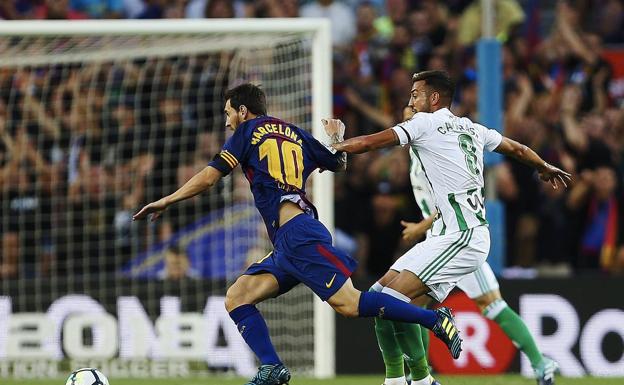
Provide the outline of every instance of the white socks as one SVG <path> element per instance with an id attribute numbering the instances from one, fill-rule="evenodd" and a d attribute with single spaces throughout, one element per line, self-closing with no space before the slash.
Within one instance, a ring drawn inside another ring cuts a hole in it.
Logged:
<path id="1" fill-rule="evenodd" d="M 405 377 L 398 377 L 396 378 L 392 378 L 390 379 L 386 378 L 383 385 L 405 385 L 407 384 L 406 379 Z M 419 380 L 413 380 L 411 381 L 411 385 L 430 385 L 433 383 L 434 379 L 431 375 L 429 375 L 423 379 Z"/>
<path id="2" fill-rule="evenodd" d="M 385 287 L 382 289 L 382 293 L 387 294 L 404 302 L 409 303 L 411 302 L 411 299 L 403 294 L 395 290 L 388 287 Z"/>
<path id="3" fill-rule="evenodd" d="M 430 375 L 420 380 L 412 380 L 411 384 L 414 385 L 430 385 L 434 380 L 434 378 Z"/>
<path id="4" fill-rule="evenodd" d="M 379 282 L 376 282 L 371 286 L 370 290 L 374 291 L 375 292 L 382 292 L 383 288 L 384 288 Z"/>
<path id="5" fill-rule="evenodd" d="M 389 379 L 387 377 L 384 381 L 384 385 L 406 385 L 406 380 L 404 376 L 402 377 L 393 378 Z"/>
<path id="6" fill-rule="evenodd" d="M 498 299 L 494 301 L 483 310 L 483 313 L 485 317 L 491 320 L 493 320 L 509 305 L 502 299 Z"/>

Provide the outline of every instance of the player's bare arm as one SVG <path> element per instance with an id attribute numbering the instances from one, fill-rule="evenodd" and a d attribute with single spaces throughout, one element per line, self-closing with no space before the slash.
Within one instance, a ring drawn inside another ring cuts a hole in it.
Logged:
<path id="1" fill-rule="evenodd" d="M 401 225 L 405 227 L 404 228 L 402 234 L 402 239 L 409 242 L 413 242 L 423 238 L 428 230 L 431 228 L 435 219 L 437 212 L 433 213 L 433 214 L 419 222 L 413 222 L 401 221 Z"/>
<path id="2" fill-rule="evenodd" d="M 332 147 L 338 151 L 354 154 L 358 154 L 371 151 L 378 149 L 394 146 L 399 144 L 399 140 L 395 132 L 391 129 L 388 129 L 374 134 L 354 137 L 339 143 L 332 144 Z M 339 119 L 329 119 L 328 123 L 324 125 L 326 133 L 331 137 L 344 125 Z"/>
<path id="3" fill-rule="evenodd" d="M 511 157 L 520 161 L 532 167 L 538 171 L 540 179 L 544 181 L 550 182 L 554 189 L 558 189 L 558 183 L 561 183 L 565 187 L 567 187 L 567 182 L 571 182 L 571 174 L 551 165 L 545 161 L 529 147 L 506 137 L 503 137 L 502 141 L 494 151 Z"/>
<path id="4" fill-rule="evenodd" d="M 208 166 L 195 175 L 176 191 L 171 194 L 145 206 L 137 213 L 133 216 L 133 220 L 143 219 L 152 213 L 151 221 L 156 220 L 165 209 L 172 204 L 192 197 L 210 188 L 222 177 L 222 173 L 214 167 Z"/>

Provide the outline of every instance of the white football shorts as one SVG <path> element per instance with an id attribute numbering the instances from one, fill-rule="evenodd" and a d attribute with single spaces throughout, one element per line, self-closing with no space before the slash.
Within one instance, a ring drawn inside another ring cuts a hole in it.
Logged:
<path id="1" fill-rule="evenodd" d="M 436 300 L 442 302 L 461 279 L 477 270 L 486 260 L 489 252 L 490 244 L 489 228 L 484 225 L 466 230 L 438 236 L 430 236 L 410 249 L 392 265 L 391 269 L 400 272 L 404 270 L 408 270 L 420 278 L 422 282 L 428 286 L 430 290 L 428 294 Z"/>
<path id="2" fill-rule="evenodd" d="M 494 290 L 499 290 L 499 284 L 488 262 L 486 261 L 475 271 L 464 277 L 458 282 L 457 287 L 463 291 L 469 298 L 474 299 Z"/>

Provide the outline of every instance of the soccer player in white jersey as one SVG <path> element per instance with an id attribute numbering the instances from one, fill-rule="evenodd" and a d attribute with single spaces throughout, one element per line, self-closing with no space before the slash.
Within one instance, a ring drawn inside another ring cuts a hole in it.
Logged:
<path id="1" fill-rule="evenodd" d="M 476 271 L 486 260 L 490 247 L 489 232 L 485 218 L 483 168 L 483 150 L 495 151 L 512 157 L 536 169 L 541 179 L 550 182 L 554 188 L 567 185 L 571 175 L 543 161 L 532 149 L 466 118 L 457 117 L 449 110 L 454 91 L 454 83 L 445 71 L 425 71 L 414 75 L 409 104 L 415 114 L 411 119 L 376 134 L 355 137 L 333 145 L 336 150 L 351 153 L 361 153 L 395 145 L 409 145 L 419 161 L 432 194 L 436 214 L 432 219 L 431 236 L 415 246 L 402 256 L 378 282 L 375 289 L 394 296 L 406 302 L 413 302 L 423 305 L 429 302 L 427 295 L 441 303 L 463 277 Z M 331 136 L 343 128 L 342 122 L 333 118 L 324 127 Z M 436 382 L 429 374 L 423 378 L 414 378 L 413 384 L 432 384 Z M 390 381 L 387 377 L 385 385 L 405 384 L 405 377 Z"/>
<path id="2" fill-rule="evenodd" d="M 456 286 L 464 292 L 475 302 L 485 317 L 494 320 L 520 350 L 526 355 L 535 371 L 537 382 L 541 385 L 554 383 L 554 374 L 558 368 L 556 362 L 542 355 L 527 327 L 515 311 L 508 306 L 501 296 L 498 282 L 489 264 L 486 262 L 474 272 L 461 279 Z M 396 382 L 403 384 L 404 369 L 403 356 L 408 365 L 412 378 L 420 379 L 429 377 L 429 367 L 426 356 L 428 341 L 428 332 L 412 325 L 399 325 L 396 329 L 393 322 L 377 318 L 375 330 L 385 363 L 387 376 L 386 383 Z M 425 235 L 430 236 L 430 229 L 436 214 L 433 210 L 435 205 L 431 191 L 416 153 L 410 150 L 410 178 L 415 199 L 425 219 L 418 223 L 402 222 L 404 228 L 403 239 L 411 242 L 421 240 Z M 413 112 L 408 106 L 403 113 L 406 120 L 412 117 Z M 372 289 L 378 289 L 382 285 L 376 284 Z"/>
<path id="3" fill-rule="evenodd" d="M 558 368 L 557 363 L 549 358 L 542 355 L 525 323 L 514 310 L 509 307 L 502 297 L 499 288 L 499 284 L 490 266 L 486 261 L 474 272 L 464 277 L 457 283 L 457 287 L 476 303 L 483 315 L 497 323 L 505 333 L 513 342 L 528 358 L 535 372 L 536 378 L 539 385 L 554 384 L 554 375 Z M 416 153 L 410 150 L 410 178 L 414 195 L 417 202 L 425 219 L 418 223 L 402 222 L 405 228 L 403 232 L 403 239 L 409 241 L 420 240 L 425 234 L 430 237 L 430 229 L 437 213 L 431 211 L 435 205 L 431 191 Z M 411 347 L 412 341 L 403 341 L 399 344 L 398 339 L 409 337 L 409 333 L 395 334 L 393 321 L 381 320 L 381 323 L 391 324 L 391 327 L 377 327 L 382 332 L 377 334 L 380 346 L 385 351 L 401 350 L 401 357 L 406 357 L 411 370 L 416 372 L 416 378 L 429 376 L 426 356 L 427 344 L 423 339 L 422 356 L 420 349 Z M 422 334 L 420 326 L 416 324 L 413 333 Z M 396 360 L 389 359 L 387 364 L 393 365 Z M 403 329 L 412 328 L 412 325 L 402 325 Z M 426 376 L 418 373 L 422 370 L 427 371 Z M 406 346 L 406 351 L 402 351 L 401 346 Z M 402 361 L 399 369 L 404 370 Z M 387 346 L 394 343 L 396 346 Z"/>

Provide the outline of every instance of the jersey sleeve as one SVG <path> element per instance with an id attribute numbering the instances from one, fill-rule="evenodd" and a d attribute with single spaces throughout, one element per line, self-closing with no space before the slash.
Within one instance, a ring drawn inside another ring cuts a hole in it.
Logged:
<path id="1" fill-rule="evenodd" d="M 490 129 L 482 125 L 478 125 L 483 133 L 484 143 L 484 149 L 490 152 L 494 151 L 500 144 L 502 140 L 502 135 L 497 131 L 493 129 Z"/>
<path id="2" fill-rule="evenodd" d="M 400 145 L 406 145 L 412 143 L 416 143 L 420 139 L 430 123 L 430 121 L 424 113 L 417 113 L 410 119 L 404 122 L 398 124 L 392 128 L 398 136 Z"/>
<path id="3" fill-rule="evenodd" d="M 229 174 L 239 163 L 245 160 L 248 154 L 250 146 L 250 140 L 248 140 L 246 133 L 248 132 L 247 125 L 242 124 L 235 130 L 233 135 L 228 139 L 219 153 L 215 155 L 209 165 L 219 170 L 225 175 Z"/>

